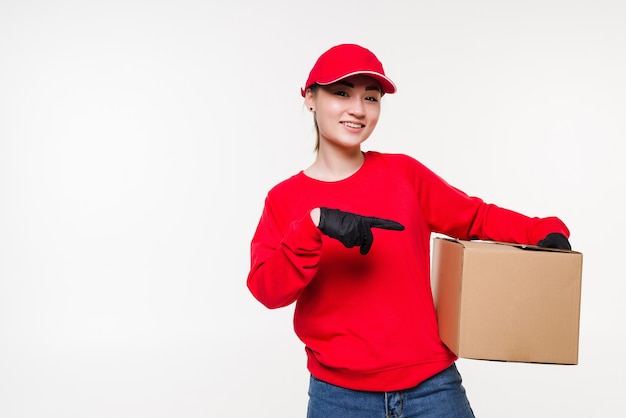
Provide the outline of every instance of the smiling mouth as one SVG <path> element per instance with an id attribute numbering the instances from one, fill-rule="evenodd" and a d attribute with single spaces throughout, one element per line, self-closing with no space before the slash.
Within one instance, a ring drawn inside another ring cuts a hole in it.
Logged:
<path id="1" fill-rule="evenodd" d="M 352 128 L 364 128 L 365 126 L 365 125 L 357 123 L 347 122 L 341 122 L 344 126 Z"/>

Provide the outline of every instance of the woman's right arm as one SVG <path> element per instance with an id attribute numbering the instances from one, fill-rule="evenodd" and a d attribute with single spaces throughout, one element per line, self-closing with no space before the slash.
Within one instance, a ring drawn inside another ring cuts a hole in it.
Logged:
<path id="1" fill-rule="evenodd" d="M 319 209 L 306 214 L 300 219 L 290 222 L 280 218 L 279 212 L 274 210 L 268 198 L 265 204 L 264 210 L 251 243 L 251 266 L 247 281 L 247 286 L 256 299 L 268 308 L 272 309 L 286 306 L 294 302 L 308 283 L 312 280 L 317 271 L 321 254 L 322 240 L 322 232 L 316 227 L 315 216 L 319 221 Z"/>

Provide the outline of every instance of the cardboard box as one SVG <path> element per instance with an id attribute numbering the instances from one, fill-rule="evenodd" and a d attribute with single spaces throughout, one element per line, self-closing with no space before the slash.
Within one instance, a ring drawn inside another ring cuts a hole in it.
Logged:
<path id="1" fill-rule="evenodd" d="M 432 283 L 441 339 L 457 356 L 465 358 L 538 363 L 577 364 L 582 270 L 582 254 L 577 252 L 546 249 L 540 247 L 480 241 L 467 241 L 435 238 L 433 256 Z"/>

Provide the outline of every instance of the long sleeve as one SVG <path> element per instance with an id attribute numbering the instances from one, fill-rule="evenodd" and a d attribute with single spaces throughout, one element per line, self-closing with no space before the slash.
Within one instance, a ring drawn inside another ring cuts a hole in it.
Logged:
<path id="1" fill-rule="evenodd" d="M 416 176 L 417 188 L 426 219 L 433 231 L 440 232 L 453 237 L 463 239 L 472 239 L 491 240 L 535 245 L 549 233 L 558 232 L 569 238 L 569 230 L 559 218 L 555 217 L 540 218 L 527 216 L 517 212 L 490 204 L 477 197 L 471 197 L 450 185 L 419 163 L 421 175 Z"/>
<path id="2" fill-rule="evenodd" d="M 275 210 L 271 198 L 267 197 L 262 215 L 251 243 L 251 267 L 247 280 L 247 286 L 256 299 L 269 308 L 277 308 L 289 305 L 296 300 L 303 289 L 313 278 L 317 270 L 321 252 L 322 240 L 320 231 L 313 223 L 307 211 L 301 219 L 291 222 L 281 219 L 280 211 Z"/>

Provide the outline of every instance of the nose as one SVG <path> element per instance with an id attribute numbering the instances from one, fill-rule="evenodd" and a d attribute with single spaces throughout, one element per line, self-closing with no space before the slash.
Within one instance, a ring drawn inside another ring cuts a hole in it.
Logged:
<path id="1" fill-rule="evenodd" d="M 365 114 L 365 109 L 363 101 L 363 98 L 358 95 L 355 95 L 352 99 L 350 103 L 349 114 L 350 114 L 356 117 L 363 117 Z"/>

